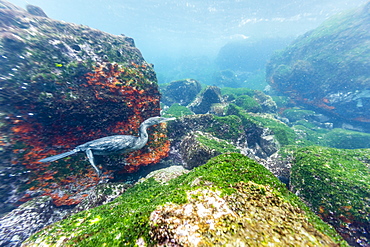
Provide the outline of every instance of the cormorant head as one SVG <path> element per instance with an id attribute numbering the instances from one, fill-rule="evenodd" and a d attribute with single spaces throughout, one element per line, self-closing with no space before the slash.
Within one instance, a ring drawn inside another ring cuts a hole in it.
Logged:
<path id="1" fill-rule="evenodd" d="M 157 124 L 168 121 L 177 119 L 175 117 L 171 118 L 167 118 L 161 117 L 157 116 L 159 117 L 152 117 L 144 121 L 141 125 L 151 126 Z"/>

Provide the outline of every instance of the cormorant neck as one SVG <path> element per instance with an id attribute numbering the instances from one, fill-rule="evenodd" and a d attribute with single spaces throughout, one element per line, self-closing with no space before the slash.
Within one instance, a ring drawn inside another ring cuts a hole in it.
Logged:
<path id="1" fill-rule="evenodd" d="M 139 130 L 139 137 L 137 138 L 136 145 L 137 146 L 141 148 L 142 147 L 147 143 L 148 139 L 147 127 L 149 127 L 145 124 L 141 124 Z"/>

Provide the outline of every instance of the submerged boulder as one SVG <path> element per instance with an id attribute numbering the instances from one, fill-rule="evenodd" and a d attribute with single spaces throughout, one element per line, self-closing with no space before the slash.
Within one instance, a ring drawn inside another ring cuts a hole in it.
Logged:
<path id="1" fill-rule="evenodd" d="M 52 198 L 48 196 L 43 196 L 34 199 L 25 203 L 16 209 L 6 215 L 0 219 L 0 246 L 6 246 L 11 247 L 16 246 L 20 246 L 20 244 L 32 234 L 41 229 L 45 226 L 63 218 L 67 214 L 67 210 L 60 210 L 56 209 L 53 205 Z"/>
<path id="2" fill-rule="evenodd" d="M 212 159 L 205 165 L 197 168 L 188 173 L 163 184 L 150 179 L 136 185 L 111 203 L 86 211 L 81 212 L 40 231 L 28 239 L 23 245 L 28 246 L 53 245 L 60 243 L 64 245 L 72 245 L 77 242 L 81 245 L 133 245 L 144 246 L 148 245 L 195 246 L 199 245 L 262 246 L 280 245 L 285 246 L 310 246 L 347 246 L 345 242 L 338 236 L 336 232 L 305 207 L 303 203 L 294 195 L 267 170 L 263 166 L 240 154 L 233 153 L 219 156 Z"/>
<path id="3" fill-rule="evenodd" d="M 321 218 L 335 227 L 338 232 L 353 246 L 370 246 L 370 240 L 370 168 L 369 164 L 370 160 L 370 149 L 346 150 L 314 146 L 295 150 L 293 164 L 291 171 L 291 187 L 294 192 L 307 203 L 312 210 L 321 216 Z"/>
<path id="4" fill-rule="evenodd" d="M 163 95 L 161 101 L 166 105 L 170 106 L 174 104 L 175 103 L 185 106 L 192 102 L 200 91 L 201 91 L 201 85 L 197 80 L 191 79 L 185 79 L 183 80 L 179 80 L 170 82 L 167 86 L 164 87 L 161 91 Z"/>
<path id="5" fill-rule="evenodd" d="M 230 143 L 224 140 L 218 138 L 208 133 L 204 133 L 200 131 L 190 133 L 184 138 L 180 144 L 180 152 L 184 163 L 183 166 L 188 169 L 194 168 L 204 164 L 210 159 L 214 157 L 223 153 L 240 152 L 240 150 Z"/>
<path id="6" fill-rule="evenodd" d="M 210 158 L 221 153 L 232 152 L 240 152 L 247 155 L 252 158 L 257 159 L 257 158 L 266 159 L 273 154 L 278 151 L 281 145 L 291 144 L 295 142 L 292 138 L 294 138 L 294 131 L 284 124 L 271 118 L 271 116 L 251 116 L 235 105 L 230 105 L 228 109 L 228 116 L 217 116 L 209 114 L 185 116 L 169 123 L 168 127 L 169 137 L 171 140 L 172 149 L 170 154 L 170 158 L 177 155 L 182 164 L 187 168 L 192 168 L 203 164 Z"/>
<path id="7" fill-rule="evenodd" d="M 31 14 L 4 1 L 0 1 L 0 84 L 0 154 L 1 186 L 0 205 L 23 202 L 40 195 L 50 195 L 57 206 L 78 204 L 85 196 L 84 190 L 98 183 L 99 180 L 82 153 L 51 163 L 38 163 L 39 159 L 67 151 L 80 144 L 102 137 L 117 134 L 136 135 L 141 122 L 150 117 L 160 115 L 160 97 L 155 73 L 152 66 L 145 62 L 139 50 L 135 47 L 132 39 L 123 35 L 117 36 L 84 26 L 54 20 L 34 11 Z M 107 176 L 117 173 L 134 172 L 141 166 L 156 163 L 162 158 L 167 156 L 169 146 L 164 125 L 149 127 L 149 143 L 142 149 L 126 155 L 106 156 L 97 157 L 97 161 Z M 5 207 L 1 206 L 0 213 Z"/>
<path id="8" fill-rule="evenodd" d="M 199 114 L 204 114 L 208 113 L 211 109 L 211 106 L 214 104 L 222 103 L 223 101 L 220 88 L 219 88 L 215 86 L 209 86 L 188 106 L 194 113 Z"/>
<path id="9" fill-rule="evenodd" d="M 316 29 L 305 34 L 299 38 L 284 50 L 273 57 L 267 67 L 267 77 L 271 86 L 278 91 L 289 96 L 299 104 L 307 105 L 319 110 L 337 120 L 337 124 L 343 121 L 362 126 L 365 130 L 370 131 L 370 48 L 369 44 L 370 36 L 370 2 L 356 11 L 342 13 L 329 19 Z"/>
<path id="10" fill-rule="evenodd" d="M 131 185 L 120 183 L 107 183 L 103 184 L 100 184 L 90 190 L 88 195 L 84 198 L 80 204 L 71 210 L 71 207 L 56 207 L 52 197 L 48 196 L 43 196 L 35 198 L 23 204 L 10 212 L 0 219 L 0 246 L 20 246 L 23 241 L 33 234 L 46 226 L 62 219 L 69 215 L 74 214 L 81 211 L 90 209 L 100 205 L 106 204 L 114 199 L 124 192 Z"/>

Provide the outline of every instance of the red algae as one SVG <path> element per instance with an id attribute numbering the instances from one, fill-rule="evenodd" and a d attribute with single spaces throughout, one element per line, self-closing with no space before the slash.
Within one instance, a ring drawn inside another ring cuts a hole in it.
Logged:
<path id="1" fill-rule="evenodd" d="M 55 99 L 60 106 L 49 113 L 43 108 L 37 118 L 33 117 L 22 119 L 12 118 L 11 137 L 14 148 L 13 153 L 17 156 L 13 163 L 22 165 L 30 172 L 26 193 L 20 201 L 26 201 L 32 199 L 32 191 L 41 191 L 43 195 L 51 196 L 55 205 L 57 206 L 78 204 L 86 195 L 85 190 L 99 182 L 99 178 L 91 168 L 83 155 L 76 155 L 50 163 L 40 163 L 38 160 L 69 150 L 82 143 L 106 136 L 118 134 L 129 135 L 136 135 L 141 122 L 150 117 L 159 115 L 160 111 L 159 104 L 159 94 L 156 83 L 148 80 L 145 76 L 146 65 L 138 65 L 133 63 L 127 67 L 113 63 L 101 63 L 94 67 L 93 71 L 86 74 L 79 87 L 75 85 L 66 87 L 75 94 L 86 95 L 86 99 L 79 100 L 79 111 L 75 111 L 73 106 L 63 96 Z M 149 140 L 146 146 L 142 149 L 129 154 L 123 155 L 126 159 L 125 166 L 118 165 L 118 169 L 110 170 L 110 166 L 115 166 L 115 157 L 107 159 L 103 157 L 102 168 L 106 177 L 111 177 L 113 171 L 117 173 L 135 172 L 142 166 L 158 163 L 162 159 L 168 155 L 170 145 L 167 138 L 165 124 L 149 127 Z M 111 110 L 113 116 L 102 124 L 94 118 L 106 118 Z M 100 111 L 107 115 L 99 117 Z M 37 105 L 33 111 L 38 112 Z M 85 117 L 93 119 L 88 122 Z M 62 108 L 69 106 L 71 110 Z M 113 115 L 117 112 L 120 116 Z"/>

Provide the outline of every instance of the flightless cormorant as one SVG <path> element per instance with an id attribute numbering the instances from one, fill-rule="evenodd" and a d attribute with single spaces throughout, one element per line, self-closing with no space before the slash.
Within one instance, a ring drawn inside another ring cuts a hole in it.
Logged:
<path id="1" fill-rule="evenodd" d="M 101 138 L 91 141 L 87 142 L 76 147 L 73 150 L 53 156 L 49 157 L 39 160 L 39 162 L 51 162 L 68 156 L 77 153 L 81 152 L 85 152 L 91 164 L 99 176 L 101 175 L 99 170 L 95 164 L 94 155 L 106 155 L 127 153 L 136 150 L 140 149 L 146 144 L 148 140 L 148 136 L 147 129 L 150 126 L 161 123 L 167 121 L 177 119 L 175 118 L 152 117 L 141 123 L 139 130 L 139 136 L 125 135 L 117 135 L 109 136 Z"/>

